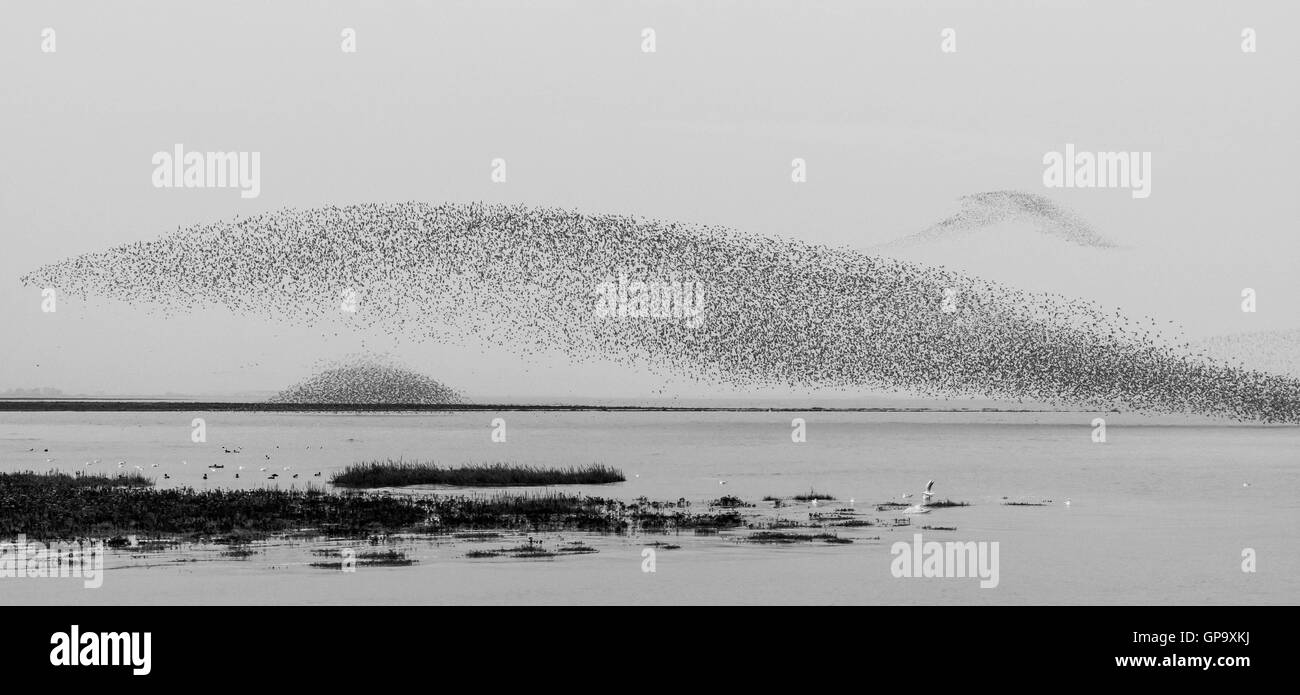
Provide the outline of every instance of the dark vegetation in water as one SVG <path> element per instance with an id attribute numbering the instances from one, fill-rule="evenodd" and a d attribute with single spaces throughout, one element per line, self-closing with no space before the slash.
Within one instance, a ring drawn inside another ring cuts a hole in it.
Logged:
<path id="1" fill-rule="evenodd" d="M 493 550 L 473 550 L 466 554 L 467 559 L 483 559 L 507 556 L 517 559 L 538 559 L 553 558 L 563 554 L 585 554 L 599 552 L 580 541 L 576 541 L 560 544 L 554 552 L 546 549 L 542 540 L 529 537 L 526 543 L 510 548 L 500 548 Z"/>
<path id="2" fill-rule="evenodd" d="M 637 530 L 653 532 L 729 528 L 741 525 L 740 515 L 731 510 L 693 513 L 685 506 L 641 500 L 631 503 L 595 497 L 553 493 L 434 496 L 414 496 L 353 492 L 329 493 L 313 488 L 306 490 L 258 489 L 234 490 L 155 489 L 134 487 L 30 484 L 30 476 L 0 476 L 0 537 L 23 533 L 34 539 L 119 536 L 124 535 L 218 537 L 223 544 L 275 534 L 296 533 L 356 537 L 398 532 L 454 533 L 459 531 L 564 530 L 622 533 Z"/>
<path id="3" fill-rule="evenodd" d="M 836 499 L 834 496 L 828 494 L 820 493 L 812 489 L 810 489 L 808 493 L 799 494 L 794 496 L 792 499 L 803 502 L 820 501 L 832 501 Z"/>
<path id="4" fill-rule="evenodd" d="M 481 541 L 492 540 L 501 538 L 502 534 L 498 532 L 480 531 L 476 532 L 461 532 L 453 534 L 453 537 L 460 540 Z"/>
<path id="5" fill-rule="evenodd" d="M 160 552 L 176 548 L 180 543 L 173 539 L 144 539 L 142 540 L 137 540 L 135 546 L 128 546 L 133 550 L 146 553 L 153 552 Z"/>
<path id="6" fill-rule="evenodd" d="M 835 512 L 820 513 L 816 512 L 809 512 L 809 520 L 814 521 L 820 523 L 828 523 L 832 522 L 853 520 L 857 516 L 854 514 L 847 514 Z"/>
<path id="7" fill-rule="evenodd" d="M 748 508 L 756 506 L 752 503 L 749 503 L 737 497 L 728 495 L 709 502 L 708 506 L 712 507 L 729 508 Z"/>
<path id="8" fill-rule="evenodd" d="M 774 531 L 758 531 L 751 534 L 745 539 L 750 542 L 774 544 L 786 544 L 816 541 L 820 540 L 827 543 L 840 544 L 852 543 L 852 539 L 842 538 L 833 534 L 822 533 L 818 534 L 805 534 Z"/>
<path id="9" fill-rule="evenodd" d="M 596 549 L 580 541 L 573 541 L 571 542 L 562 544 L 557 548 L 557 552 L 563 554 L 587 554 L 599 552 Z"/>
<path id="10" fill-rule="evenodd" d="M 521 545 L 514 548 L 505 550 L 512 558 L 520 559 L 543 558 L 552 558 L 557 556 L 557 553 L 546 550 L 540 545 L 529 545 Z"/>
<path id="11" fill-rule="evenodd" d="M 1045 502 L 1030 502 L 1012 501 L 1010 502 L 1004 502 L 1002 506 L 1020 506 L 1024 507 L 1039 506 L 1051 506 Z"/>
<path id="12" fill-rule="evenodd" d="M 665 550 L 671 550 L 680 549 L 681 545 L 658 541 L 647 543 L 647 546 Z"/>
<path id="13" fill-rule="evenodd" d="M 453 468 L 421 463 L 408 463 L 390 460 L 383 462 L 373 462 L 354 465 L 333 476 L 331 482 L 336 486 L 366 488 L 407 486 L 412 485 L 441 485 L 475 487 L 491 487 L 606 484 L 626 481 L 623 473 L 611 467 L 600 465 L 563 468 L 542 468 L 502 463 L 464 466 Z"/>
<path id="14" fill-rule="evenodd" d="M 958 528 L 951 526 L 938 526 L 924 525 L 919 527 L 922 530 L 949 531 L 956 531 Z"/>
<path id="15" fill-rule="evenodd" d="M 970 503 L 965 501 L 954 501 L 944 498 L 946 499 L 933 501 L 927 506 L 934 508 L 961 507 L 970 506 Z"/>
<path id="16" fill-rule="evenodd" d="M 404 552 L 393 550 L 385 550 L 381 551 L 363 551 L 356 554 L 353 561 L 353 567 L 390 567 L 409 566 L 415 563 L 415 560 L 408 558 Z M 337 561 L 321 561 L 309 563 L 312 568 L 342 570 L 345 560 L 341 559 Z M 333 551 L 322 553 L 314 552 L 312 554 L 342 557 L 341 550 L 331 549 Z"/>
<path id="17" fill-rule="evenodd" d="M 220 556 L 237 559 L 246 559 L 251 556 L 256 555 L 258 552 L 241 546 L 233 546 L 228 549 L 220 553 Z"/>
<path id="18" fill-rule="evenodd" d="M 0 485 L 15 490 L 43 488 L 94 487 L 151 487 L 155 484 L 153 480 L 135 472 L 111 475 L 79 472 L 71 474 L 55 470 L 51 470 L 45 473 L 26 471 L 0 473 Z"/>

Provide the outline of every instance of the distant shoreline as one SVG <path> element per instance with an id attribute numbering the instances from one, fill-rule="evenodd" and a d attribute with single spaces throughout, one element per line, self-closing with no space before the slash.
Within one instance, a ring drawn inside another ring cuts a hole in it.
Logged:
<path id="1" fill-rule="evenodd" d="M 149 401 L 77 399 L 72 400 L 0 399 L 0 412 L 178 412 L 201 411 L 232 412 L 473 412 L 480 411 L 639 412 L 856 412 L 879 413 L 1048 413 L 1077 411 L 1037 409 L 890 407 L 690 406 L 498 404 L 337 404 L 191 401 Z"/>

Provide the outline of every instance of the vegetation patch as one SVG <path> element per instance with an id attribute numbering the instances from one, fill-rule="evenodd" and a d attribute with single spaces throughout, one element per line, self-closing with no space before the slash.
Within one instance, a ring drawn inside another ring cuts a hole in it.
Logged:
<path id="1" fill-rule="evenodd" d="M 820 501 L 832 501 L 836 499 L 834 496 L 827 494 L 818 492 L 810 488 L 809 492 L 800 494 L 793 497 L 794 500 L 803 502 Z"/>
<path id="2" fill-rule="evenodd" d="M 502 463 L 453 467 L 441 467 L 435 464 L 413 463 L 389 460 L 384 462 L 373 462 L 353 465 L 341 472 L 334 474 L 331 481 L 335 486 L 361 488 L 396 487 L 416 485 L 439 485 L 469 487 L 499 487 L 608 484 L 626 481 L 623 473 L 616 469 L 601 465 L 561 468 L 543 468 Z"/>

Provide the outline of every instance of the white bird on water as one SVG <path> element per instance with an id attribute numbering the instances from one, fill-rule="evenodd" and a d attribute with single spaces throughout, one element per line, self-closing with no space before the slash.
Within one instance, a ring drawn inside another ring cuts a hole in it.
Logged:
<path id="1" fill-rule="evenodd" d="M 1067 507 L 1071 506 L 1071 500 L 1068 498 L 1067 498 L 1064 503 Z"/>
<path id="2" fill-rule="evenodd" d="M 923 493 L 923 501 L 906 509 L 901 513 L 908 514 L 921 514 L 928 513 L 932 510 L 929 508 L 930 500 L 933 495 L 932 489 L 934 484 L 934 480 L 930 480 L 927 485 Z M 911 496 L 911 494 L 903 496 L 906 498 Z"/>

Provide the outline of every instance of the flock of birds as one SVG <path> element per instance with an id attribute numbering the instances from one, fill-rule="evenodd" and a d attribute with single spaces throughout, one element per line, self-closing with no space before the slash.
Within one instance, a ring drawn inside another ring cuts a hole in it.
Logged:
<path id="1" fill-rule="evenodd" d="M 1243 367 L 1296 377 L 1300 377 L 1300 329 L 1284 329 L 1215 336 L 1197 341 L 1194 346 L 1201 354 Z"/>
<path id="2" fill-rule="evenodd" d="M 1040 233 L 1076 245 L 1091 248 L 1116 248 L 1117 244 L 1100 234 L 1080 216 L 1040 194 L 1017 191 L 1004 190 L 985 192 L 961 197 L 959 211 L 923 230 L 877 247 L 881 250 L 911 246 L 916 244 L 938 241 L 964 235 L 995 224 L 1010 222 L 1023 222 L 1033 225 Z"/>
<path id="3" fill-rule="evenodd" d="M 749 386 L 902 392 L 943 399 L 973 397 L 1042 403 L 1102 412 L 1115 410 L 1206 415 L 1258 422 L 1300 422 L 1300 379 L 1242 368 L 1196 354 L 1152 319 L 1135 319 L 1091 302 L 1015 289 L 935 267 L 785 239 L 744 236 L 724 228 L 524 206 L 408 202 L 288 209 L 178 230 L 155 241 L 138 242 L 77 256 L 37 269 L 21 279 L 28 286 L 53 287 L 70 295 L 107 297 L 171 312 L 217 303 L 246 315 L 309 323 L 342 320 L 403 338 L 504 345 L 525 359 L 560 350 L 574 362 L 611 359 L 713 383 Z M 610 319 L 597 314 L 597 286 L 623 276 L 634 279 L 691 282 L 703 290 L 701 324 L 667 317 Z M 384 373 L 360 372 L 366 378 L 385 379 Z"/>
<path id="4" fill-rule="evenodd" d="M 207 472 L 202 474 L 202 480 L 209 480 L 209 474 L 215 474 L 222 471 L 227 467 L 223 464 L 210 464 L 206 465 Z M 277 480 L 281 474 L 271 471 L 269 466 L 263 466 L 258 469 L 259 473 L 270 473 L 266 476 L 266 480 Z M 83 467 L 88 469 L 101 464 L 102 459 L 96 458 L 84 462 Z M 222 447 L 224 454 L 238 454 L 242 451 L 237 448 Z M 241 472 L 245 470 L 245 466 L 238 465 L 234 474 L 235 479 L 241 479 Z M 117 469 L 125 470 L 128 465 L 126 460 L 119 460 L 116 465 Z M 137 472 L 143 473 L 147 470 L 141 465 L 132 465 Z M 158 469 L 163 465 L 157 462 L 150 464 L 150 469 Z M 287 473 L 293 470 L 292 466 L 283 466 L 282 471 Z M 162 478 L 170 481 L 171 475 L 167 472 L 163 472 Z M 293 472 L 290 477 L 295 480 L 301 477 L 299 473 Z M 182 460 L 179 465 L 188 467 L 188 460 Z M 313 477 L 322 477 L 322 472 L 318 471 L 313 474 Z M 54 463 L 56 458 L 47 458 L 46 463 Z M 270 454 L 263 454 L 266 460 L 271 460 Z M 50 449 L 44 448 L 42 453 L 48 453 Z M 31 448 L 28 452 L 34 452 L 36 448 Z M 104 463 L 105 468 L 112 465 Z"/>
<path id="5" fill-rule="evenodd" d="M 367 404 L 407 404 L 440 405 L 460 403 L 464 400 L 459 393 L 434 379 L 399 366 L 383 356 L 355 355 L 330 364 L 313 376 L 280 392 L 269 400 L 280 403 Z"/>

